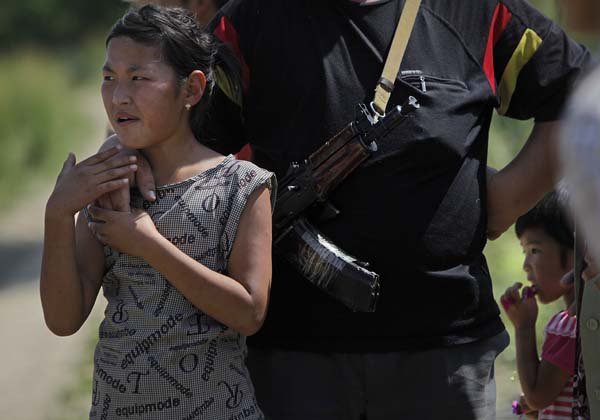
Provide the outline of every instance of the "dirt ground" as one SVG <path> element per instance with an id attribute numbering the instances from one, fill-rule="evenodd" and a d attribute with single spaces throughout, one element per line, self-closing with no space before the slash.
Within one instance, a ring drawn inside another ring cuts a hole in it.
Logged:
<path id="1" fill-rule="evenodd" d="M 0 218 L 0 332 L 3 344 L 0 348 L 0 418 L 16 420 L 43 420 L 56 409 L 61 391 L 77 378 L 70 374 L 76 364 L 80 362 L 85 341 L 97 327 L 97 318 L 102 305 L 96 305 L 93 316 L 76 335 L 69 337 L 55 337 L 45 326 L 39 298 L 39 274 L 42 246 L 43 210 L 49 188 L 37 187 L 35 195 Z"/>
<path id="2" fill-rule="evenodd" d="M 39 273 L 41 261 L 43 230 L 43 217 L 45 204 L 54 184 L 54 178 L 41 180 L 7 212 L 0 214 L 0 343 L 0 420 L 44 420 L 55 417 L 58 408 L 63 402 L 64 389 L 73 388 L 80 375 L 75 369 L 85 360 L 84 347 L 97 329 L 103 306 L 103 297 L 99 299 L 90 318 L 78 333 L 70 337 L 58 337 L 49 332 L 44 323 L 39 294 Z M 90 115 L 89 137 L 78 153 L 78 157 L 82 157 L 96 150 L 106 128 L 105 116 L 96 90 L 82 96 L 82 106 Z"/>

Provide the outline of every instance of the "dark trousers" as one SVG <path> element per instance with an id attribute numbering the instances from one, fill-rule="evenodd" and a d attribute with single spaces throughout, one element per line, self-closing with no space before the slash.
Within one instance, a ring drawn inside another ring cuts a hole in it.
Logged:
<path id="1" fill-rule="evenodd" d="M 504 332 L 494 337 L 478 342 L 447 348 L 442 348 L 420 351 L 404 351 L 385 353 L 313 353 L 274 349 L 250 348 L 247 362 L 255 387 L 258 403 L 269 420 L 355 420 L 428 419 L 486 420 L 495 419 L 496 390 L 494 376 L 494 362 L 497 356 L 509 343 L 508 333 Z"/>

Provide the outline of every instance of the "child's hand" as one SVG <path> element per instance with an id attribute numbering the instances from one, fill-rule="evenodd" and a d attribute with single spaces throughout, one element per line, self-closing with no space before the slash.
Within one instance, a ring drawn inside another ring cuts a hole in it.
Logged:
<path id="1" fill-rule="evenodd" d="M 530 287 L 523 288 L 522 295 L 518 294 L 523 284 L 519 283 L 515 283 L 514 285 L 508 288 L 502 296 L 500 300 L 509 319 L 516 329 L 534 327 L 537 319 L 538 311 L 537 301 L 534 296 L 533 289 Z"/>
<path id="2" fill-rule="evenodd" d="M 46 212 L 59 217 L 73 216 L 84 207 L 105 193 L 128 186 L 127 176 L 136 170 L 135 159 L 130 156 L 123 156 L 112 159 L 118 152 L 120 148 L 112 147 L 106 151 L 96 154 L 81 162 L 76 164 L 75 154 L 69 154 L 58 177 L 55 187 L 48 201 Z"/>
<path id="3" fill-rule="evenodd" d="M 144 257 L 145 246 L 162 237 L 156 228 L 149 214 L 142 210 L 134 209 L 130 212 L 122 212 L 104 209 L 99 207 L 91 206 L 88 210 L 93 219 L 100 222 L 89 222 L 88 225 L 98 240 L 118 251 L 122 252 L 135 256 Z"/>
<path id="4" fill-rule="evenodd" d="M 518 401 L 513 401 L 513 414 L 520 415 L 520 416 L 524 415 L 528 419 L 538 419 L 538 411 L 530 408 L 524 396 L 525 395 L 521 395 Z"/>

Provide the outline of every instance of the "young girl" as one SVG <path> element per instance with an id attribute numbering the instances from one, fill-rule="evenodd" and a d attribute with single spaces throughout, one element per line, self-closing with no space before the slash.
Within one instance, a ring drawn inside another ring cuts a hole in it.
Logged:
<path id="1" fill-rule="evenodd" d="M 571 285 L 567 285 L 560 280 L 573 268 L 573 249 L 574 241 L 572 228 L 564 213 L 566 199 L 563 193 L 553 192 L 548 195 L 529 212 L 517 220 L 516 231 L 525 255 L 523 268 L 532 286 L 526 287 L 519 294 L 522 284 L 518 283 L 507 289 L 501 300 L 508 317 L 515 329 L 517 368 L 522 390 L 524 395 L 521 401 L 521 413 L 535 416 L 535 411 L 539 412 L 538 419 L 571 419 L 573 406 L 573 377 L 575 365 L 575 352 L 577 319 L 567 310 L 573 302 L 574 292 Z M 538 313 L 537 299 L 540 303 L 547 304 L 562 298 L 566 307 L 551 318 L 545 329 L 545 338 L 540 361 L 536 347 L 535 325 Z"/>
<path id="2" fill-rule="evenodd" d="M 215 45 L 211 36 L 200 32 L 193 17 L 182 10 L 148 6 L 131 11 L 115 24 L 108 37 L 102 94 L 106 112 L 123 146 L 141 150 L 152 166 L 157 185 L 155 202 L 145 201 L 138 192 L 132 190 L 131 211 L 114 211 L 90 206 L 88 220 L 79 216 L 74 224 L 74 214 L 106 192 L 122 187 L 135 165 L 123 158 L 110 159 L 118 152 L 114 147 L 77 164 L 70 154 L 46 207 L 46 228 L 41 280 L 41 296 L 47 326 L 58 335 L 71 335 L 85 322 L 101 285 L 108 302 L 94 357 L 93 395 L 90 419 L 138 418 L 217 419 L 262 419 L 245 363 L 245 336 L 255 333 L 264 320 L 271 278 L 271 207 L 269 190 L 274 187 L 274 175 L 247 162 L 221 156 L 200 144 L 198 128 L 217 75 L 229 75 L 232 87 L 238 86 L 228 56 Z"/>

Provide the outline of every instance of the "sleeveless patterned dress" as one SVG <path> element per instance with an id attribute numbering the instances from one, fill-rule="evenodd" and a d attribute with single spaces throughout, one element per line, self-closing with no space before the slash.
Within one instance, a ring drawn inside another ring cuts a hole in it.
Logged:
<path id="1" fill-rule="evenodd" d="M 105 246 L 106 272 L 102 287 L 108 302 L 99 331 L 99 341 L 95 350 L 92 401 L 90 419 L 171 419 L 252 420 L 265 418 L 255 400 L 253 386 L 244 362 L 246 354 L 245 337 L 208 316 L 193 305 L 159 273 L 140 258 L 127 255 Z M 138 192 L 132 191 L 132 206 L 146 210 L 151 216 L 159 232 L 184 252 L 212 270 L 225 273 L 240 218 L 250 194 L 264 184 L 272 191 L 275 187 L 274 175 L 246 161 L 239 161 L 230 155 L 215 167 L 185 181 L 156 189 L 157 200 L 153 203 L 144 200 Z"/>

